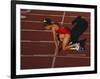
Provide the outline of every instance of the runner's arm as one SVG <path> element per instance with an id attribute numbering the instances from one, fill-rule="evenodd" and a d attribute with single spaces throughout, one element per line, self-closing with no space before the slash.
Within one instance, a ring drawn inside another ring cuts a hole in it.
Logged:
<path id="1" fill-rule="evenodd" d="M 58 49 L 58 42 L 55 30 L 54 26 L 52 29 L 54 42 L 55 42 L 55 45 Z"/>

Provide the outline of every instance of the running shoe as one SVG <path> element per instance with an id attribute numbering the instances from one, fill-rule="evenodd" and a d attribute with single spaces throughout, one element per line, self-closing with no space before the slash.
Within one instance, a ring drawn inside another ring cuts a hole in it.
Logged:
<path id="1" fill-rule="evenodd" d="M 80 48 L 80 43 L 76 43 L 74 44 L 75 46 L 74 50 L 75 49 L 78 51 Z"/>

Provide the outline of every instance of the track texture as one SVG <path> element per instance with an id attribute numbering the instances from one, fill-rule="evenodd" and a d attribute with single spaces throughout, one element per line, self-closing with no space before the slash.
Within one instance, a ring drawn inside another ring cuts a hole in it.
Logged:
<path id="1" fill-rule="evenodd" d="M 64 13 L 63 11 L 56 11 L 34 10 L 30 10 L 22 9 L 20 14 L 21 16 L 21 49 L 21 69 L 32 69 L 47 68 L 70 67 L 88 66 L 90 65 L 90 13 L 85 12 L 67 12 L 66 10 L 63 23 L 63 25 L 66 27 L 72 28 L 72 21 L 78 16 L 83 16 L 84 18 L 88 23 L 88 29 L 81 35 L 80 39 L 86 38 L 87 39 L 85 47 L 86 47 L 86 50 L 84 52 L 70 51 L 66 51 L 56 52 L 54 43 L 52 33 L 51 31 L 46 31 L 43 26 L 42 22 L 45 17 L 51 18 L 51 19 L 60 24 L 62 22 L 62 18 Z"/>

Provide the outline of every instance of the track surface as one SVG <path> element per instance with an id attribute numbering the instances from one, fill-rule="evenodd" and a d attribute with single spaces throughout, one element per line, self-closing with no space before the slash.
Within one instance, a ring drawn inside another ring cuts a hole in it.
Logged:
<path id="1" fill-rule="evenodd" d="M 21 13 L 21 69 L 31 69 L 48 68 L 65 67 L 74 67 L 85 66 L 89 66 L 90 64 L 90 13 L 78 12 L 73 12 L 53 11 L 29 10 L 22 9 L 20 15 Z M 57 52 L 55 47 L 53 39 L 52 32 L 50 31 L 45 30 L 42 23 L 43 18 L 47 17 L 52 19 L 58 23 L 62 23 L 63 21 L 63 25 L 66 27 L 72 28 L 71 22 L 79 15 L 83 16 L 88 23 L 88 28 L 80 38 L 80 39 L 87 38 L 86 45 L 85 44 L 86 50 L 84 52 L 70 51 L 65 51 Z"/>

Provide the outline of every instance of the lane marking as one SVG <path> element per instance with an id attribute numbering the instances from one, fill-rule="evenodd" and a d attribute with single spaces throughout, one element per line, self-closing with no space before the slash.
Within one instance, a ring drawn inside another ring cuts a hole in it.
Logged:
<path id="1" fill-rule="evenodd" d="M 52 16 L 61 17 L 63 15 L 61 14 L 57 15 L 51 14 L 40 14 L 30 13 L 26 15 L 33 15 L 34 17 L 34 15 L 39 16 Z M 75 15 L 71 16 L 73 15 L 69 16 L 64 16 L 67 17 L 74 17 L 74 18 L 78 16 L 77 14 L 77 16 Z M 81 16 L 84 18 L 89 18 L 89 16 Z M 22 15 L 25 15 L 25 14 L 22 13 Z M 64 12 L 65 12 L 65 11 L 64 10 Z M 27 12 L 26 11 L 26 13 L 27 13 Z"/>
<path id="2" fill-rule="evenodd" d="M 28 29 L 23 29 L 20 31 L 33 31 L 38 32 L 36 31 L 41 32 L 53 32 L 50 30 L 40 30 Z"/>
<path id="3" fill-rule="evenodd" d="M 25 40 L 21 40 L 21 42 L 26 42 L 37 43 L 54 43 L 54 41 L 37 41 Z"/>
<path id="4" fill-rule="evenodd" d="M 38 21 L 26 20 L 21 20 L 21 22 L 29 22 L 38 23 L 42 23 L 42 21 Z"/>
<path id="5" fill-rule="evenodd" d="M 58 47 L 56 47 L 55 50 L 53 59 L 51 67 L 54 68 L 56 60 L 56 57 L 58 53 Z"/>
<path id="6" fill-rule="evenodd" d="M 55 49 L 55 53 L 53 58 L 52 65 L 51 67 L 54 68 L 56 60 L 56 56 L 59 52 L 58 53 L 59 48 L 57 46 Z M 61 25 L 63 25 L 66 12 L 64 10 L 63 16 L 62 14 L 62 18 Z"/>
<path id="7" fill-rule="evenodd" d="M 26 43 L 54 43 L 54 41 L 38 41 L 26 40 L 21 40 L 21 42 Z M 86 43 L 86 45 L 90 45 L 90 43 Z"/>
<path id="8" fill-rule="evenodd" d="M 22 57 L 53 57 L 54 59 L 52 63 L 52 67 L 54 67 L 55 59 L 56 57 L 64 57 L 65 58 L 65 57 L 68 57 L 68 58 L 91 58 L 89 56 L 86 56 L 86 55 L 84 56 L 79 55 L 79 56 L 73 56 L 73 55 L 72 56 L 70 55 L 68 56 L 68 55 L 65 55 L 65 56 L 59 56 L 59 55 L 58 56 L 57 55 L 55 56 L 55 55 L 50 55 L 50 54 L 49 55 L 39 55 L 37 54 L 37 55 L 21 55 Z M 77 55 L 78 55 L 78 54 Z M 54 58 L 55 57 L 55 58 Z"/>
<path id="9" fill-rule="evenodd" d="M 29 29 L 23 29 L 20 31 L 27 31 L 25 32 L 29 31 L 38 32 L 53 32 L 50 30 L 41 30 Z M 91 33 L 89 32 L 85 32 L 81 35 L 89 35 Z"/>
<path id="10" fill-rule="evenodd" d="M 22 14 L 26 13 L 30 13 L 32 11 L 30 10 L 24 10 L 26 11 L 21 11 Z"/>
<path id="11" fill-rule="evenodd" d="M 34 15 L 38 16 L 36 15 L 41 16 L 52 16 L 61 17 L 63 15 L 55 15 L 51 14 L 53 15 L 49 14 L 51 15 L 47 14 L 33 14 L 31 13 L 26 15 Z"/>
<path id="12" fill-rule="evenodd" d="M 40 21 L 28 20 L 24 19 L 26 20 L 22 19 L 21 22 L 27 22 L 38 23 L 42 23 L 44 22 Z M 70 23 L 65 23 L 65 22 L 62 24 L 67 24 L 72 25 L 71 21 Z M 62 22 L 58 22 L 56 23 L 60 23 Z M 90 25 L 90 23 L 87 24 Z"/>
<path id="13" fill-rule="evenodd" d="M 65 24 L 64 23 L 64 20 L 66 12 L 64 11 L 62 16 L 61 25 Z"/>
<path id="14" fill-rule="evenodd" d="M 21 22 L 27 22 L 38 23 L 44 23 L 42 21 L 38 21 L 26 20 L 21 20 Z M 65 24 L 70 24 L 71 25 L 73 23 L 62 23 Z M 60 23 L 62 22 L 58 22 L 56 23 Z"/>

